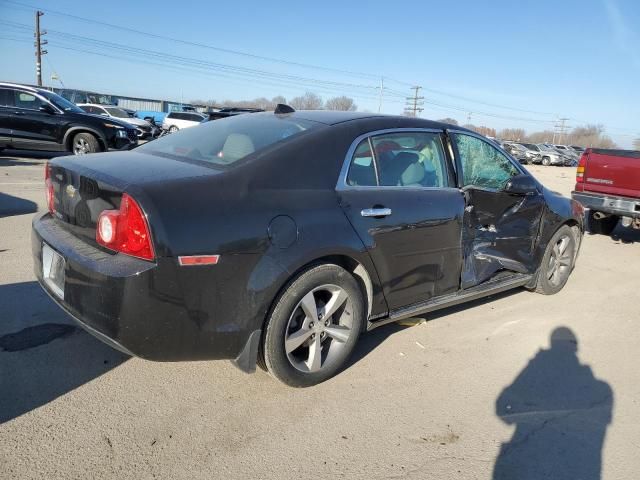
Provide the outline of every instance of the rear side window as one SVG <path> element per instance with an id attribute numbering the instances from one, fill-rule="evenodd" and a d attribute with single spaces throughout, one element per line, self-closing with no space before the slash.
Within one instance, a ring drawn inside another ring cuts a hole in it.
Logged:
<path id="1" fill-rule="evenodd" d="M 44 104 L 39 98 L 32 94 L 25 92 L 18 91 L 14 91 L 15 95 L 15 106 L 18 108 L 37 110 Z"/>
<path id="2" fill-rule="evenodd" d="M 378 170 L 379 182 L 381 186 L 437 187 L 443 187 L 448 186 L 448 171 L 441 137 L 438 133 L 426 132 L 409 132 L 405 133 L 393 133 L 371 137 Z"/>
<path id="3" fill-rule="evenodd" d="M 288 116 L 278 116 L 271 113 L 263 114 L 240 115 L 202 124 L 191 128 L 185 129 L 165 137 L 150 142 L 137 148 L 136 152 L 149 153 L 177 159 L 193 160 L 208 163 L 215 166 L 223 167 L 228 166 L 258 151 L 276 143 L 287 140 L 308 130 L 319 128 L 319 123 Z M 300 151 L 302 162 L 304 158 L 304 151 Z"/>
<path id="4" fill-rule="evenodd" d="M 362 141 L 356 149 L 352 158 L 346 180 L 348 186 L 382 186 L 405 187 L 449 187 L 449 172 L 440 133 L 415 131 L 411 132 L 393 133 L 373 136 Z"/>
<path id="5" fill-rule="evenodd" d="M 13 90 L 3 89 L 0 88 L 0 106 L 4 106 L 15 107 L 15 100 L 14 92 Z"/>
<path id="6" fill-rule="evenodd" d="M 362 141 L 357 147 L 352 158 L 346 181 L 349 186 L 376 186 L 377 184 L 376 172 L 373 158 L 373 154 L 370 147 L 369 139 L 367 138 Z"/>

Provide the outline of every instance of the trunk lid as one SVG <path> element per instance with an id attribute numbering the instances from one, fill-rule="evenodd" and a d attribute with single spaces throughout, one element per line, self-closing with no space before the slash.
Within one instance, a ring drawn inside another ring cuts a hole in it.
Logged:
<path id="1" fill-rule="evenodd" d="M 590 149 L 585 167 L 583 188 L 584 192 L 594 192 L 636 198 L 640 198 L 640 151 L 597 149 Z"/>
<path id="2" fill-rule="evenodd" d="M 54 216 L 59 224 L 69 231 L 95 245 L 96 221 L 103 210 L 119 209 L 123 191 L 131 194 L 145 211 L 143 190 L 146 184 L 161 182 L 169 187 L 171 182 L 193 177 L 212 176 L 218 174 L 218 170 L 196 164 L 135 152 L 114 152 L 80 156 L 56 158 L 50 162 L 51 180 L 53 184 L 54 207 L 55 211 Z"/>

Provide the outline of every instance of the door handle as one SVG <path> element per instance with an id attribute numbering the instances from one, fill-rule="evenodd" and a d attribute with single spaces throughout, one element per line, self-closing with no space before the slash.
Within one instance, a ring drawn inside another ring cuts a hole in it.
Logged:
<path id="1" fill-rule="evenodd" d="M 367 208 L 369 209 L 365 209 L 361 210 L 361 216 L 364 217 L 384 217 L 388 216 L 392 214 L 392 210 L 389 208 Z"/>

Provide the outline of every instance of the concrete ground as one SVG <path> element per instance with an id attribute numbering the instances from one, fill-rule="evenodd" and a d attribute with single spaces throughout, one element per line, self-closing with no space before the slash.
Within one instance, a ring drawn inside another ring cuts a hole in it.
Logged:
<path id="1" fill-rule="evenodd" d="M 429 321 L 411 327 L 392 325 L 364 335 L 348 368 L 330 381 L 302 391 L 285 387 L 262 372 L 248 376 L 226 362 L 154 363 L 121 355 L 80 330 L 46 296 L 34 281 L 29 241 L 31 217 L 44 207 L 43 160 L 0 153 L 0 478 L 234 479 L 371 478 L 440 479 L 632 479 L 640 469 L 640 334 L 638 326 L 638 286 L 640 282 L 640 233 L 619 228 L 612 237 L 586 235 L 576 268 L 567 286 L 556 296 L 544 296 L 520 290 L 427 316 Z M 574 168 L 532 166 L 531 170 L 545 184 L 567 195 L 573 186 Z"/>

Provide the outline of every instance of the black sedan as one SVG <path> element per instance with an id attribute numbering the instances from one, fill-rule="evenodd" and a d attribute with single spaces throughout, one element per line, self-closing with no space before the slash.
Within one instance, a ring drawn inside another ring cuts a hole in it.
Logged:
<path id="1" fill-rule="evenodd" d="M 280 106 L 276 111 L 235 116 L 180 131 L 131 151 L 58 158 L 47 164 L 46 187 L 49 211 L 33 220 L 32 244 L 36 275 L 46 292 L 86 330 L 119 350 L 147 359 L 163 361 L 230 359 L 244 371 L 254 371 L 257 363 L 286 384 L 305 387 L 328 379 L 343 367 L 362 332 L 385 324 L 518 287 L 552 295 L 563 288 L 573 268 L 583 234 L 582 206 L 543 187 L 526 170 L 480 135 L 459 127 L 419 119 L 346 112 L 298 111 Z"/>

